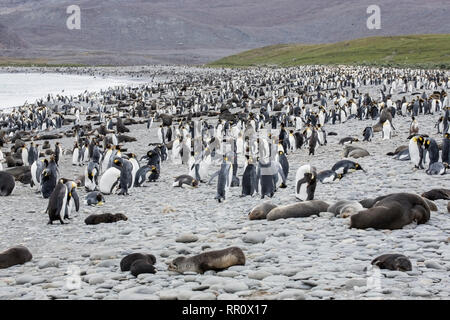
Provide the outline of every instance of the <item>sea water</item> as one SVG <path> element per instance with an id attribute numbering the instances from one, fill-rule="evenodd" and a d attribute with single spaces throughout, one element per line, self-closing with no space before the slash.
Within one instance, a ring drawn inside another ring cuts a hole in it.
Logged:
<path id="1" fill-rule="evenodd" d="M 39 99 L 44 99 L 45 102 L 48 94 L 69 96 L 72 95 L 77 95 L 86 91 L 92 92 L 96 91 L 105 90 L 111 87 L 131 85 L 138 85 L 151 82 L 150 80 L 140 79 L 135 79 L 124 77 L 106 77 L 49 73 L 0 73 L 0 109 L 6 109 L 23 105 L 25 102 L 30 103 L 34 103 Z"/>

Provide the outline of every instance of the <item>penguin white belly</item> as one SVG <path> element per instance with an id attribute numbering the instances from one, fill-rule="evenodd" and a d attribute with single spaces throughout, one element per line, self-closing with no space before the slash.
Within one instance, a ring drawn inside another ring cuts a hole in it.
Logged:
<path id="1" fill-rule="evenodd" d="M 383 140 L 389 140 L 391 137 L 391 133 L 390 126 L 388 123 L 387 125 L 383 125 Z"/>
<path id="2" fill-rule="evenodd" d="M 109 151 L 108 151 L 105 156 L 102 162 L 102 166 L 101 169 L 103 173 L 108 169 L 109 161 L 111 156 L 111 152 Z"/>
<path id="3" fill-rule="evenodd" d="M 120 176 L 120 172 L 117 168 L 111 167 L 102 175 L 99 184 L 99 191 L 103 193 L 104 194 L 111 194 L 114 183 L 118 180 Z"/>
<path id="4" fill-rule="evenodd" d="M 72 163 L 73 165 L 77 165 L 79 164 L 78 160 L 79 156 L 79 149 L 78 148 L 74 149 L 74 150 L 72 158 Z"/>
<path id="5" fill-rule="evenodd" d="M 299 194 L 298 192 L 297 198 L 303 201 L 304 201 L 308 198 L 307 191 L 307 183 L 302 183 L 300 187 Z"/>
<path id="6" fill-rule="evenodd" d="M 330 183 L 334 181 L 334 175 L 331 175 L 327 177 L 322 180 L 322 183 Z"/>
<path id="7" fill-rule="evenodd" d="M 23 149 L 22 152 L 22 159 L 24 166 L 28 166 L 29 165 L 28 160 L 28 151 L 25 149 Z"/>
<path id="8" fill-rule="evenodd" d="M 129 190 L 133 189 L 135 180 L 136 174 L 139 169 L 140 168 L 138 163 L 136 159 L 132 158 L 131 157 L 130 162 L 131 162 L 133 166 L 132 173 L 132 183 L 130 188 L 129 189 Z"/>
<path id="9" fill-rule="evenodd" d="M 418 166 L 420 159 L 420 155 L 419 150 L 417 144 L 413 141 L 411 139 L 409 146 L 409 150 L 410 158 L 411 161 L 414 165 Z"/>
<path id="10" fill-rule="evenodd" d="M 289 137 L 290 150 L 293 151 L 297 150 L 296 149 L 296 146 L 295 139 L 291 134 Z"/>
<path id="11" fill-rule="evenodd" d="M 65 188 L 65 192 L 62 205 L 60 209 L 59 213 L 61 220 L 64 218 L 65 210 L 66 210 L 67 200 L 68 190 L 66 186 Z"/>

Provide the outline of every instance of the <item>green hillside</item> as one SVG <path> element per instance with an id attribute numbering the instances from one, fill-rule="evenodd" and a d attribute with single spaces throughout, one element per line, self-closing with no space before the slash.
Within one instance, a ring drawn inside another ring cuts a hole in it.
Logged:
<path id="1" fill-rule="evenodd" d="M 218 60 L 209 64 L 209 66 L 228 67 L 271 66 L 279 66 L 286 67 L 290 66 L 323 64 L 368 65 L 450 69 L 450 34 L 431 34 L 429 35 L 415 35 L 384 37 L 371 37 L 329 44 L 316 44 L 312 45 L 294 44 L 288 44 L 274 45 L 247 51 Z"/>

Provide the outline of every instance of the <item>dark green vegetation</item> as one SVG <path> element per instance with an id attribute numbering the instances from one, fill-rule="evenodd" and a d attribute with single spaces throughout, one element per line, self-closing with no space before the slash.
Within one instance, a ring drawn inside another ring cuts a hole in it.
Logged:
<path id="1" fill-rule="evenodd" d="M 428 35 L 414 35 L 383 37 L 372 37 L 340 42 L 329 44 L 316 44 L 312 45 L 296 44 L 286 44 L 274 45 L 247 51 L 218 60 L 209 64 L 209 66 L 228 67 L 273 66 L 286 67 L 302 65 L 367 65 L 393 67 L 406 67 L 429 68 L 450 69 L 450 34 L 430 34 Z"/>

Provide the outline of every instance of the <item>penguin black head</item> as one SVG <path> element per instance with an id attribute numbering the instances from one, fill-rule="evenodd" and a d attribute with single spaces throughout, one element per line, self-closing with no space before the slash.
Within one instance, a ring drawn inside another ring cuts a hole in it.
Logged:
<path id="1" fill-rule="evenodd" d="M 341 174 L 337 174 L 336 177 L 337 179 L 341 180 L 342 179 L 344 175 L 340 173 Z"/>
<path id="2" fill-rule="evenodd" d="M 197 179 L 196 181 L 195 178 L 192 182 L 192 186 L 196 188 L 197 186 L 198 188 L 199 183 Z"/>

